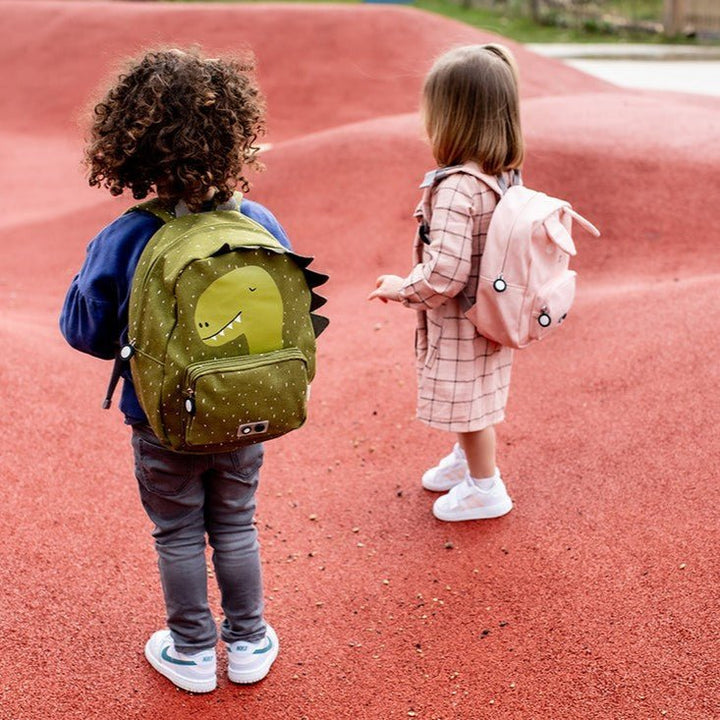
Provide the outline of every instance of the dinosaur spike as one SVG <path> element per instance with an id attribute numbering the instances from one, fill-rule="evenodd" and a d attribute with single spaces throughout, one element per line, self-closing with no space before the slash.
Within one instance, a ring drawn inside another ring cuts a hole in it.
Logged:
<path id="1" fill-rule="evenodd" d="M 308 285 L 311 289 L 317 287 L 326 283 L 329 278 L 329 276 L 325 274 L 316 272 L 308 269 L 303 270 Z"/>
<path id="2" fill-rule="evenodd" d="M 327 299 L 319 295 L 314 292 L 311 292 L 311 301 L 310 310 L 312 311 L 317 309 L 321 307 L 327 303 Z"/>
<path id="3" fill-rule="evenodd" d="M 305 256 L 299 255 L 293 252 L 286 253 L 291 256 L 296 263 L 303 269 L 307 268 L 314 260 L 314 257 L 309 256 Z"/>
<path id="4" fill-rule="evenodd" d="M 315 336 L 317 337 L 326 329 L 329 324 L 329 319 L 319 315 L 312 313 L 311 315 L 311 319 Z"/>

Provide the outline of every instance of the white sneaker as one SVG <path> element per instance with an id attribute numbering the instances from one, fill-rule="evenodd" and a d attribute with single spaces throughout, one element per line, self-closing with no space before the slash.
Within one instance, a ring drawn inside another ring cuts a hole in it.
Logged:
<path id="1" fill-rule="evenodd" d="M 422 478 L 422 485 L 425 489 L 436 492 L 446 492 L 463 480 L 468 471 L 468 467 L 464 452 L 456 442 L 451 453 L 439 461 L 438 465 L 426 471 Z"/>
<path id="2" fill-rule="evenodd" d="M 154 669 L 167 678 L 177 686 L 190 692 L 199 693 L 205 693 L 214 690 L 217 684 L 216 669 L 216 652 L 213 648 L 193 654 L 185 654 L 176 650 L 169 630 L 165 629 L 155 632 L 146 643 L 145 650 L 145 656 Z"/>
<path id="3" fill-rule="evenodd" d="M 241 641 L 227 644 L 228 658 L 228 677 L 233 683 L 248 684 L 257 682 L 263 679 L 268 673 L 279 652 L 279 643 L 277 635 L 273 628 L 268 623 L 265 637 L 256 643 Z"/>
<path id="4" fill-rule="evenodd" d="M 433 513 L 436 518 L 445 521 L 458 521 L 495 518 L 507 514 L 512 508 L 512 503 L 500 475 L 496 474 L 495 482 L 490 490 L 482 490 L 466 475 L 462 482 L 453 487 L 448 493 L 438 498 L 433 505 Z"/>

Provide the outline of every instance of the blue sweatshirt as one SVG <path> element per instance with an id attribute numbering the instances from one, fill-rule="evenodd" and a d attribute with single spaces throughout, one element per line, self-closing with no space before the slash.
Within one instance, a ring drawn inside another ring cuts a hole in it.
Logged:
<path id="1" fill-rule="evenodd" d="M 120 216 L 98 234 L 89 244 L 85 261 L 80 271 L 73 280 L 66 296 L 59 321 L 62 334 L 73 348 L 102 359 L 114 359 L 119 343 L 127 341 L 128 311 L 131 282 L 141 254 L 149 240 L 162 224 L 161 220 L 147 212 L 135 211 Z M 242 199 L 241 212 L 267 229 L 281 244 L 290 249 L 290 242 L 284 230 L 270 211 L 258 203 Z M 128 424 L 147 423 L 146 414 L 141 410 L 128 367 L 123 374 L 123 385 L 120 407 Z"/>

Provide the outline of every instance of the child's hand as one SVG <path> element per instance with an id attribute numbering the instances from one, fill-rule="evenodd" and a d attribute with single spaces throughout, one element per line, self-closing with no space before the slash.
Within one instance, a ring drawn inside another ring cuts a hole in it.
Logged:
<path id="1" fill-rule="evenodd" d="M 368 297 L 368 301 L 376 297 L 385 303 L 389 300 L 401 302 L 400 290 L 404 284 L 404 279 L 396 275 L 380 275 L 376 282 L 376 288 Z"/>

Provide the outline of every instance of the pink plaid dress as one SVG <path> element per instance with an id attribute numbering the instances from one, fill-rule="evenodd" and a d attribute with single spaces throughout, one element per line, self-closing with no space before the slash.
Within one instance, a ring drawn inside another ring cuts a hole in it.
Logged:
<path id="1" fill-rule="evenodd" d="M 473 303 L 475 298 L 481 257 L 491 216 L 497 202 L 496 195 L 481 180 L 458 171 L 427 187 L 414 215 L 429 229 L 424 243 L 421 232 L 417 233 L 414 244 L 414 268 L 405 280 L 401 293 L 405 305 L 417 310 L 416 355 L 418 378 L 418 419 L 432 427 L 453 432 L 473 432 L 501 422 L 504 418 L 510 380 L 513 350 L 499 345 L 479 334 L 472 323 L 464 316 L 461 292 Z"/>

